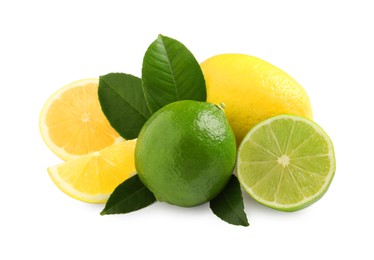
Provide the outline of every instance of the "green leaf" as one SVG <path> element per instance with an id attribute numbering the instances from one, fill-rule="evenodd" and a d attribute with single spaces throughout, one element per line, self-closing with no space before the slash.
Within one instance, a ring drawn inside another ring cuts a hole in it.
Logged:
<path id="1" fill-rule="evenodd" d="M 156 112 L 160 108 L 170 103 L 180 100 L 187 100 L 206 101 L 206 90 L 204 77 L 199 64 L 191 52 L 181 43 L 174 39 L 159 34 L 157 39 L 150 45 L 146 52 L 143 60 L 142 75 L 142 81 L 145 98 L 152 113 Z"/>
<path id="2" fill-rule="evenodd" d="M 118 185 L 109 198 L 104 208 L 100 214 L 102 215 L 115 214 L 127 213 L 138 210 L 147 206 L 151 204 L 156 200 L 153 194 L 140 180 L 137 174 Z"/>
<path id="3" fill-rule="evenodd" d="M 214 214 L 216 215 L 224 221 L 234 225 L 249 226 L 249 225 L 244 209 L 242 194 L 239 182 L 235 175 L 232 175 L 230 180 L 223 191 L 216 197 L 210 201 L 210 207 Z"/>
<path id="4" fill-rule="evenodd" d="M 102 110 L 113 128 L 123 137 L 126 139 L 133 139 L 137 137 L 142 127 L 146 121 L 151 115 L 144 97 L 141 79 L 132 75 L 121 73 L 110 73 L 99 78 L 99 87 L 98 94 Z"/>

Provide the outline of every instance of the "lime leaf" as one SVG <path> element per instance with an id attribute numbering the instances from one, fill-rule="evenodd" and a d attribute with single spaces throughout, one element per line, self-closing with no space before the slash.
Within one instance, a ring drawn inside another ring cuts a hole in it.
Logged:
<path id="1" fill-rule="evenodd" d="M 112 126 L 120 135 L 126 139 L 133 139 L 137 137 L 143 125 L 150 116 L 151 114 L 149 110 L 143 94 L 141 79 L 132 75 L 121 73 L 110 73 L 99 78 L 99 88 L 98 93 L 101 106 L 103 112 Z"/>
<path id="2" fill-rule="evenodd" d="M 193 55 L 183 44 L 176 40 L 159 34 L 157 39 L 150 45 L 146 52 L 143 60 L 142 75 L 142 81 L 145 98 L 152 113 L 156 112 L 160 108 L 170 103 L 181 100 L 187 100 L 206 101 L 206 90 L 204 77 L 199 64 Z"/>
<path id="3" fill-rule="evenodd" d="M 242 194 L 239 182 L 235 175 L 232 175 L 228 183 L 222 192 L 216 197 L 210 201 L 210 207 L 214 214 L 216 215 L 224 221 L 234 225 L 249 226 L 249 225 L 244 209 Z"/>
<path id="4" fill-rule="evenodd" d="M 152 204 L 155 200 L 153 193 L 141 182 L 137 174 L 132 177 L 126 180 L 118 186 L 113 192 L 109 198 L 104 208 L 100 214 L 102 215 L 115 214 L 127 213 L 138 210 Z"/>

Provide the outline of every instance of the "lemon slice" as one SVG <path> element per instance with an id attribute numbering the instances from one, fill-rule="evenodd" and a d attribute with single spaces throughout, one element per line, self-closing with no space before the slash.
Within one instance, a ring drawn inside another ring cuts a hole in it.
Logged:
<path id="1" fill-rule="evenodd" d="M 136 140 L 130 140 L 107 147 L 100 151 L 88 154 L 80 157 L 76 159 L 70 160 L 56 166 L 48 168 L 48 172 L 54 183 L 66 194 L 76 199 L 87 202 L 94 203 L 102 203 L 106 202 L 110 195 L 118 185 L 130 177 L 134 175 L 135 171 L 134 154 Z"/>
<path id="2" fill-rule="evenodd" d="M 250 130 L 243 140 L 238 150 L 237 171 L 238 178 L 241 184 L 251 197 L 257 201 L 269 207 L 284 211 L 294 211 L 307 207 L 322 197 L 327 190 L 333 178 L 335 171 L 335 158 L 333 145 L 329 137 L 317 124 L 310 120 L 302 117 L 290 115 L 280 115 L 268 119 L 260 123 Z"/>
<path id="3" fill-rule="evenodd" d="M 123 140 L 115 130 L 110 125 L 102 111 L 98 98 L 98 79 L 83 79 L 67 85 L 56 92 L 47 100 L 40 114 L 39 122 L 40 130 L 43 139 L 49 148 L 58 156 L 64 160 L 69 160 L 92 152 L 99 151 L 108 146 Z"/>

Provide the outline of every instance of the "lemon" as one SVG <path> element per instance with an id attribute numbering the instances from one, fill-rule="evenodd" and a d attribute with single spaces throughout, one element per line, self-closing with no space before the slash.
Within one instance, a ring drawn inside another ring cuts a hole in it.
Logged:
<path id="1" fill-rule="evenodd" d="M 253 126 L 267 118 L 280 114 L 293 114 L 303 116 L 312 119 L 312 111 L 310 101 L 306 92 L 294 79 L 282 70 L 267 62 L 258 58 L 252 56 L 241 54 L 223 54 L 212 57 L 201 63 L 201 67 L 206 81 L 207 93 L 207 101 L 213 103 L 218 103 L 223 102 L 226 106 L 225 112 L 228 120 L 236 135 L 237 144 L 239 144 L 245 135 Z"/>
<path id="2" fill-rule="evenodd" d="M 81 156 L 79 158 L 70 160 L 58 165 L 48 168 L 48 172 L 54 183 L 66 194 L 74 198 L 85 202 L 96 203 L 102 203 L 106 202 L 109 196 L 118 185 L 135 174 L 134 152 L 135 148 L 136 140 L 130 140 L 107 147 L 100 151 Z"/>
<path id="3" fill-rule="evenodd" d="M 104 148 L 115 143 L 123 140 L 115 130 L 110 125 L 102 111 L 98 98 L 98 79 L 82 79 L 69 84 L 54 93 L 46 102 L 40 114 L 39 121 L 39 125 L 42 138 L 50 149 L 58 156 L 64 160 L 72 159 L 91 152 L 99 151 Z"/>
<path id="4" fill-rule="evenodd" d="M 143 127 L 138 137 L 135 152 L 135 161 L 136 169 L 142 182 L 152 191 L 158 201 L 163 201 L 175 205 L 189 207 L 201 204 L 210 200 L 220 193 L 231 177 L 236 162 L 236 144 L 234 134 L 225 117 L 224 111 L 218 106 L 204 102 L 186 100 L 172 103 L 160 109 L 150 117 Z"/>
<path id="5" fill-rule="evenodd" d="M 269 207 L 284 211 L 293 211 L 302 209 L 312 204 L 318 200 L 326 193 L 335 173 L 335 156 L 332 141 L 322 128 L 312 121 L 303 117 L 292 115 L 279 115 L 270 118 L 260 123 L 250 130 L 243 140 L 238 150 L 237 173 L 239 181 L 246 191 L 257 201 Z"/>

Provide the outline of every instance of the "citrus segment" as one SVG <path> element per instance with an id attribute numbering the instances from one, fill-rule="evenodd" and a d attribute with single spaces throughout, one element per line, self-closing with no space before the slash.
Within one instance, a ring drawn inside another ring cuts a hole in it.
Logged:
<path id="1" fill-rule="evenodd" d="M 136 140 L 130 140 L 107 147 L 100 151 L 88 154 L 80 157 L 76 159 L 70 160 L 56 166 L 48 168 L 49 175 L 57 186 L 66 194 L 76 199 L 87 202 L 96 203 L 104 203 L 116 187 L 125 180 L 130 177 L 135 173 L 134 153 Z"/>
<path id="2" fill-rule="evenodd" d="M 316 124 L 307 118 L 291 115 L 280 115 L 268 119 L 255 126 L 245 137 L 238 150 L 237 173 L 240 182 L 246 191 L 256 200 L 265 205 L 279 210 L 290 211 L 301 209 L 317 201 L 327 190 L 335 172 L 335 159 L 333 145 L 327 134 Z"/>
<path id="3" fill-rule="evenodd" d="M 292 114 L 312 118 L 312 111 L 310 101 L 306 92 L 300 84 L 287 73 L 275 66 L 263 60 L 253 56 L 242 54 L 220 54 L 212 57 L 201 63 L 201 67 L 206 81 L 207 95 L 207 101 L 213 103 L 218 103 L 223 102 L 226 106 L 225 112 L 228 120 L 236 136 L 238 146 L 246 133 L 254 126 L 267 118 L 281 114 Z"/>
<path id="4" fill-rule="evenodd" d="M 110 125 L 102 111 L 98 98 L 98 79 L 84 79 L 72 83 L 59 90 L 48 99 L 41 112 L 39 124 L 42 137 L 47 145 L 56 155 L 65 160 L 76 158 L 81 155 L 97 151 L 122 140 L 119 135 Z"/>

